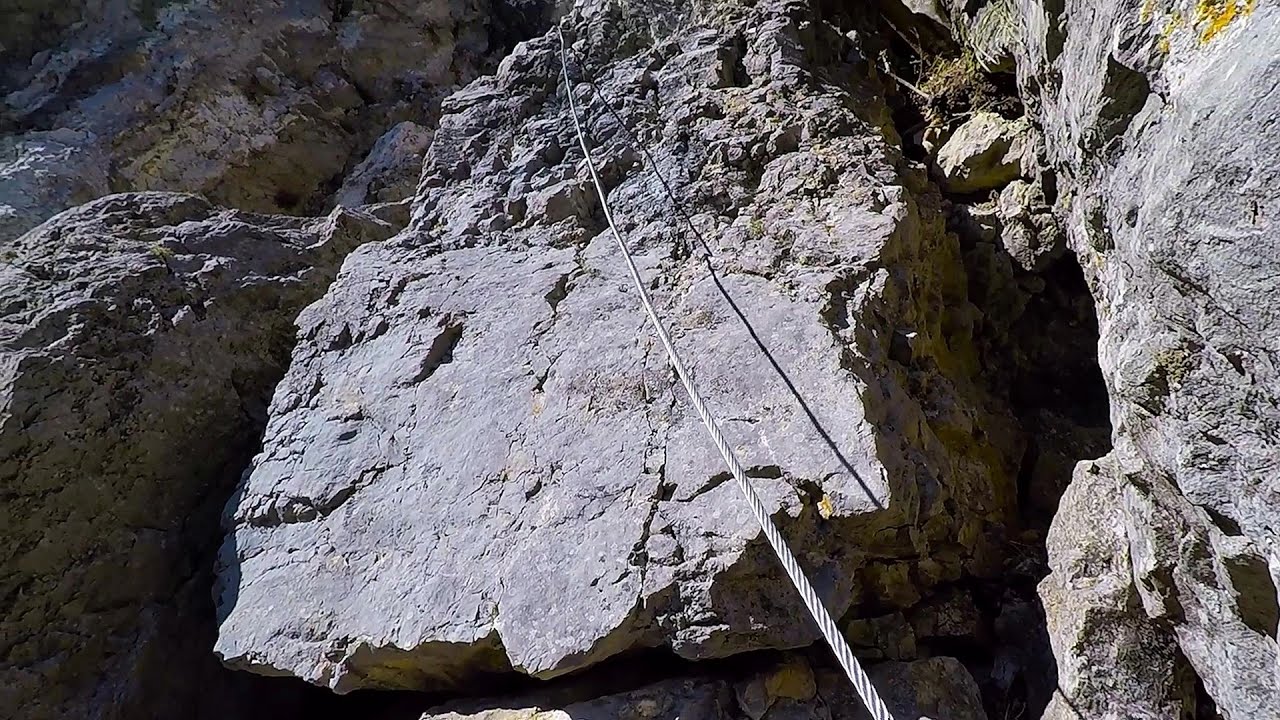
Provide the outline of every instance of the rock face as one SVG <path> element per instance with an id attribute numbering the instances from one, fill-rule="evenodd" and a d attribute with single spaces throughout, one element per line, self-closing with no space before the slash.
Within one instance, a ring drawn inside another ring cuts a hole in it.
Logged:
<path id="1" fill-rule="evenodd" d="M 1061 537 L 1077 537 L 1089 519 L 1084 505 L 1106 497 L 1107 526 L 1091 533 L 1096 550 L 1077 550 L 1068 542 L 1049 546 L 1055 571 L 1044 590 L 1059 657 L 1069 679 L 1088 657 L 1090 677 L 1112 679 L 1103 686 L 1077 681 L 1077 696 L 1057 701 L 1048 717 L 1074 717 L 1067 703 L 1102 708 L 1120 688 L 1137 693 L 1154 717 L 1168 717 L 1170 689 L 1133 666 L 1130 653 L 1176 641 L 1176 658 L 1161 650 L 1150 654 L 1159 666 L 1188 662 L 1222 718 L 1275 717 L 1280 704 L 1277 627 L 1280 616 L 1280 373 L 1280 286 L 1275 282 L 1280 204 L 1273 191 L 1280 172 L 1280 141 L 1267 124 L 1280 113 L 1275 47 L 1280 15 L 1274 7 L 1250 2 L 1021 2 L 1028 35 L 1019 64 L 1020 83 L 1045 132 L 1048 150 L 1061 175 L 1059 208 L 1065 214 L 1071 247 L 1081 258 L 1098 304 L 1100 327 L 1099 357 L 1111 392 L 1117 449 L 1107 461 L 1081 471 L 1091 491 L 1072 492 L 1055 524 Z M 1110 556 L 1083 573 L 1093 580 L 1072 580 L 1075 552 Z M 1191 693 L 1182 693 L 1175 705 L 1191 708 Z M 1121 636 L 1135 641 L 1120 653 Z"/>
<path id="2" fill-rule="evenodd" d="M 0 149 L 0 239 L 12 238 L 57 212 L 115 190 L 175 190 L 203 193 L 214 201 L 248 210 L 301 213 L 326 208 L 345 171 L 356 165 L 382 131 L 401 121 L 433 125 L 440 95 L 489 67 L 491 56 L 538 18 L 507 3 L 486 1 L 234 0 L 199 2 L 73 1 L 54 11 L 23 0 L 4 0 L 0 6 L 7 23 L 0 40 L 0 131 L 13 134 Z"/>
<path id="3" fill-rule="evenodd" d="M 257 445 L 269 395 L 288 361 L 296 312 L 323 292 L 345 254 L 361 243 L 388 238 L 393 228 L 369 216 L 339 210 L 320 220 L 261 216 L 217 208 L 195 196 L 159 193 L 112 195 L 61 214 L 19 239 L 0 243 L 0 532 L 0 716 L 31 718 L 215 717 L 221 712 L 248 713 L 232 703 L 235 687 L 245 684 L 211 663 L 213 623 L 207 590 L 221 504 Z"/>
<path id="4" fill-rule="evenodd" d="M 379 719 L 367 689 L 462 692 L 541 684 L 537 692 L 462 702 L 383 692 L 426 720 L 606 718 L 717 720 L 866 717 L 844 679 L 810 663 L 817 635 L 691 410 L 637 302 L 574 133 L 567 92 L 579 102 L 606 195 L 660 312 L 758 490 L 899 719 L 987 717 L 1100 718 L 1275 718 L 1280 707 L 1280 356 L 1278 72 L 1280 9 L 1248 0 L 898 0 L 855 4 L 453 0 L 99 0 L 63 3 L 0 0 L 0 611 L 0 718 L 315 717 L 314 708 L 284 707 L 300 687 Z M 552 18 L 565 21 L 572 79 L 565 85 Z"/>
<path id="5" fill-rule="evenodd" d="M 448 688 L 500 670 L 551 678 L 635 648 L 663 646 L 691 660 L 811 644 L 817 636 L 685 401 L 639 309 L 583 168 L 562 88 L 556 39 L 551 34 L 519 45 L 498 70 L 449 98 L 426 160 L 409 228 L 393 241 L 368 245 L 352 256 L 330 292 L 299 319 L 302 340 L 274 399 L 264 444 L 232 509 L 233 531 L 222 551 L 219 653 L 233 667 L 298 677 L 333 688 Z M 833 611 L 906 609 L 940 584 L 1000 570 L 992 539 L 1013 512 L 1021 440 L 996 399 L 974 381 L 973 319 L 958 242 L 947 232 L 923 167 L 901 157 L 880 88 L 854 40 L 798 3 L 771 3 L 653 45 L 646 15 L 590 8 L 569 18 L 575 79 L 610 200 L 684 354 L 760 490 Z M 661 171 L 696 212 L 686 224 L 663 193 L 654 171 Z"/>
<path id="6" fill-rule="evenodd" d="M 1052 572 L 1040 588 L 1058 667 L 1058 693 L 1044 716 L 1048 720 L 1060 718 L 1179 718 L 1191 687 L 1171 633 L 1142 618 L 1139 595 L 1133 581 L 1132 559 L 1124 528 L 1123 498 L 1109 459 L 1096 463 L 1081 463 L 1056 516 L 1048 541 Z"/>
<path id="7" fill-rule="evenodd" d="M 0 239 L 11 239 L 37 225 L 54 212 L 96 199 L 110 192 L 106 160 L 92 144 L 89 134 L 63 128 L 45 132 L 30 132 L 16 138 L 0 137 Z"/>

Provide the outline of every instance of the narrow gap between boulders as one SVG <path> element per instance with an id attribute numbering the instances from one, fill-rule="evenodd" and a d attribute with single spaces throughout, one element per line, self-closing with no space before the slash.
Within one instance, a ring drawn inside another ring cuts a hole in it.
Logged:
<path id="1" fill-rule="evenodd" d="M 491 709 L 517 710 L 530 707 L 546 708 L 563 706 L 632 691 L 667 680 L 678 679 L 700 679 L 733 681 L 778 665 L 786 655 L 780 651 L 765 650 L 712 660 L 693 661 L 678 656 L 663 647 L 630 651 L 585 669 L 549 680 L 540 680 L 523 674 L 509 673 L 481 679 L 447 692 L 421 692 L 398 690 L 360 690 L 342 696 L 293 678 L 275 678 L 270 681 L 290 698 L 286 703 L 275 702 L 273 718 L 306 718 L 310 720 L 343 720 L 355 716 L 372 720 L 417 720 L 430 710 L 452 710 L 465 714 Z M 809 661 L 817 668 L 823 664 L 814 651 Z"/>
<path id="2" fill-rule="evenodd" d="M 1076 463 L 1102 456 L 1110 450 L 1109 398 L 1097 359 L 1098 331 L 1094 303 L 1077 258 L 1066 248 L 1049 208 L 1056 193 L 1052 171 L 1042 168 L 1020 179 L 1040 194 L 1037 222 L 1005 215 L 998 201 L 1005 184 L 980 191 L 948 192 L 934 160 L 939 144 L 978 111 L 1015 121 L 1025 113 L 1012 75 L 981 73 L 964 49 L 918 40 L 925 35 L 900 26 L 876 34 L 886 41 L 877 56 L 893 120 L 907 159 L 923 165 L 942 193 L 948 228 L 959 239 L 971 302 L 978 311 L 972 338 L 980 356 L 980 381 L 1017 422 L 1026 447 L 1019 472 L 1016 516 L 1004 532 L 1003 569 L 993 579 L 965 578 L 933 597 L 963 597 L 978 617 L 963 633 L 916 640 L 919 657 L 950 655 L 963 661 L 979 684 L 989 718 L 1039 718 L 1056 687 L 1057 674 L 1037 585 L 1048 573 L 1045 537 Z M 1012 232 L 1031 233 L 1052 249 L 1032 263 L 1014 257 Z"/>

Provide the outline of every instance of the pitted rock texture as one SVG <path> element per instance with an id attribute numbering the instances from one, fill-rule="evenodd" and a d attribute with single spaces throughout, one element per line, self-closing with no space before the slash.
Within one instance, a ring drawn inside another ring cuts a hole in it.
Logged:
<path id="1" fill-rule="evenodd" d="M 388 238 L 393 228 L 369 216 L 340 210 L 325 218 L 269 217 L 216 208 L 201 197 L 143 192 L 109 196 L 61 214 L 19 239 L 0 243 L 0 602 L 0 716 L 50 718 L 211 717 L 249 712 L 233 703 L 248 678 L 234 679 L 208 654 L 214 633 L 209 588 L 221 506 L 257 446 L 271 390 L 284 372 L 294 337 L 296 312 L 323 292 L 345 254 L 361 243 Z"/>
<path id="2" fill-rule="evenodd" d="M 401 121 L 433 125 L 442 94 L 488 69 L 510 40 L 540 22 L 541 6 L 518 7 L 488 0 L 430 1 L 300 0 L 71 1 L 58 11 L 43 10 L 21 0 L 3 0 L 0 13 L 9 22 L 0 37 L 0 132 L 7 135 L 0 146 L 0 239 L 12 238 L 57 212 L 111 191 L 162 190 L 202 193 L 216 202 L 253 211 L 303 213 L 331 208 L 330 197 L 382 133 Z M 39 27 L 37 34 L 10 33 L 15 27 Z"/>
<path id="3" fill-rule="evenodd" d="M 1044 716 L 1048 720 L 1060 718 L 1178 718 L 1191 687 L 1175 642 L 1169 630 L 1146 621 L 1133 579 L 1130 550 L 1124 530 L 1123 498 L 1108 460 L 1095 463 L 1082 463 L 1062 499 L 1062 508 L 1056 517 L 1048 541 L 1052 573 L 1039 587 L 1058 664 L 1058 690 Z"/>
<path id="4" fill-rule="evenodd" d="M 300 317 L 301 341 L 275 397 L 263 446 L 231 510 L 232 532 L 221 552 L 219 653 L 231 666 L 298 677 L 336 689 L 448 687 L 509 668 L 547 679 L 638 647 L 664 646 L 693 659 L 811 644 L 817 636 L 680 391 L 640 308 L 591 188 L 568 113 L 554 34 L 520 44 L 496 72 L 448 98 L 424 166 L 409 228 L 392 241 L 367 245 L 351 257 L 329 293 Z M 797 3 L 769 3 L 653 44 L 645 15 L 590 8 L 569 18 L 575 84 L 608 194 L 663 317 L 759 489 L 834 613 L 865 606 L 879 614 L 913 605 L 938 584 L 999 571 L 996 537 L 1013 511 L 1021 440 L 999 403 L 973 381 L 977 369 L 963 261 L 923 167 L 903 159 L 878 86 L 852 38 Z M 665 196 L 653 170 L 663 172 L 692 213 L 687 224 Z"/>
<path id="5" fill-rule="evenodd" d="M 1097 300 L 1100 326 L 1099 358 L 1111 393 L 1116 448 L 1104 471 L 1089 480 L 1097 492 L 1121 502 L 1110 543 L 1128 551 L 1128 563 L 1112 572 L 1117 587 L 1102 594 L 1062 579 L 1068 546 L 1050 547 L 1055 571 L 1044 592 L 1077 619 L 1069 636 L 1055 638 L 1061 668 L 1076 667 L 1083 647 L 1108 644 L 1117 600 L 1132 595 L 1123 631 L 1142 638 L 1169 632 L 1223 719 L 1277 717 L 1280 701 L 1276 624 L 1280 623 L 1280 377 L 1280 286 L 1276 280 L 1280 140 L 1268 125 L 1280 112 L 1280 78 L 1276 71 L 1280 10 L 1261 2 L 1019 1 L 1028 34 L 1018 63 L 1021 85 L 1045 132 L 1047 148 L 1061 175 L 1059 209 Z M 1074 703 L 1101 707 L 1113 690 L 1081 687 Z M 1089 670 L 1098 676 L 1127 677 L 1126 659 L 1119 657 Z M 1065 507 L 1058 520 L 1065 533 L 1082 511 Z M 1128 688 L 1158 698 L 1157 687 Z M 1064 703 L 1051 717 L 1072 716 Z"/>
<path id="6" fill-rule="evenodd" d="M 53 212 L 93 200 L 110 193 L 107 163 L 86 133 L 61 128 L 46 132 L 31 132 L 18 137 L 0 137 L 0 239 L 10 239 L 39 224 Z"/>
<path id="7" fill-rule="evenodd" d="M 659 309 L 764 499 L 899 717 L 983 718 L 977 694 L 1053 696 L 1044 718 L 1280 717 L 1280 396 L 1276 227 L 1279 10 L 1250 0 L 900 0 L 848 5 L 772 0 L 749 4 L 362 0 L 103 0 L 0 0 L 0 564 L 0 717 L 244 717 L 280 714 L 251 690 L 302 685 L 218 669 L 209 646 L 231 667 L 346 691 L 369 688 L 457 690 L 522 674 L 548 680 L 631 654 L 699 660 L 812 645 L 818 638 L 690 409 L 638 305 L 573 133 L 566 92 L 578 98 L 607 194 Z M 862 718 L 847 684 L 794 659 L 766 672 L 744 671 L 736 664 L 623 693 L 534 702 L 557 717 Z M 942 50 L 1016 76 L 1030 121 L 1011 99 L 932 97 L 905 148 L 891 120 L 904 87 L 880 71 L 898 38 L 920 56 Z M 1041 594 L 1058 677 L 1030 673 L 1044 647 L 1037 608 L 1018 595 L 1043 575 L 1039 532 L 1056 511 Z M 532 718 L 518 704 L 484 701 L 480 710 L 442 709 L 425 717 Z M 535 37 L 564 14 L 574 80 L 563 87 L 556 33 Z M 1092 340 L 1098 333 L 1113 427 L 1100 418 Z M 211 600 L 218 515 L 235 485 Z"/>

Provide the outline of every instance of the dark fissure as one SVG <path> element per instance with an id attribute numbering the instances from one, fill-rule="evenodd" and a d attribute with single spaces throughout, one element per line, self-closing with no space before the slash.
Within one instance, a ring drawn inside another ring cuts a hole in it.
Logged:
<path id="1" fill-rule="evenodd" d="M 1016 422 L 1025 448 L 1018 471 L 1016 512 L 1002 532 L 1002 568 L 989 579 L 969 577 L 937 590 L 905 615 L 920 657 L 950 655 L 963 661 L 979 684 L 987 714 L 993 718 L 1040 717 L 1057 686 L 1057 672 L 1037 587 L 1048 573 L 1045 538 L 1076 463 L 1103 456 L 1112 448 L 1108 392 L 1097 361 L 1098 327 L 1093 299 L 1077 257 L 1064 246 L 1060 229 L 1043 243 L 1057 248 L 1027 268 L 1007 250 L 1007 232 L 1029 229 L 1027 218 L 1008 217 L 999 207 L 1002 188 L 961 194 L 947 192 L 932 162 L 939 136 L 945 138 L 975 112 L 991 112 L 1011 120 L 1024 113 L 1012 74 L 974 72 L 959 48 L 921 28 L 897 25 L 873 33 L 883 45 L 872 49 L 906 160 L 917 164 L 939 184 L 949 231 L 959 240 L 970 301 L 977 311 L 972 336 L 979 355 L 979 382 Z M 1041 169 L 1038 177 L 1026 178 L 1037 194 L 1038 211 L 1046 218 L 1057 194 L 1054 173 Z M 920 626 L 925 617 L 954 620 L 954 631 Z M 936 76 L 961 79 L 941 84 Z"/>
<path id="2" fill-rule="evenodd" d="M 980 666 L 973 670 L 983 688 L 988 713 L 993 717 L 1039 717 L 1056 685 L 1056 671 L 1036 586 L 1047 574 L 1046 537 L 1055 512 L 1077 462 L 1100 457 L 1111 449 L 1107 391 L 1097 361 L 1098 331 L 1093 301 L 1075 256 L 1066 252 L 1041 272 L 1023 271 L 997 243 L 970 236 L 959 227 L 972 299 L 983 315 L 975 332 L 982 355 L 983 380 L 995 395 L 1003 397 L 1020 426 L 1026 443 L 1018 478 L 1017 516 L 1005 536 L 1004 570 L 995 582 L 977 582 L 974 598 L 995 642 L 995 654 L 984 641 L 955 654 Z"/>

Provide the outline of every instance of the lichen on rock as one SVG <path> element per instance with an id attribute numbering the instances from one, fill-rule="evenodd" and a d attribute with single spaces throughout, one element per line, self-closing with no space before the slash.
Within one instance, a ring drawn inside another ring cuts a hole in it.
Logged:
<path id="1" fill-rule="evenodd" d="M 1220 25 L 1238 16 L 1233 2 L 1159 8 L 1186 18 L 1212 45 L 1165 55 L 1152 46 L 1156 12 L 1145 14 L 1137 2 L 1068 3 L 1059 10 L 1033 1 L 1023 4 L 1049 21 L 1030 32 L 1019 68 L 1071 200 L 1065 217 L 1069 245 L 1081 256 L 1099 308 L 1099 357 L 1110 391 L 1117 446 L 1102 472 L 1086 483 L 1121 505 L 1119 515 L 1110 512 L 1129 558 L 1113 557 L 1118 582 L 1134 577 L 1126 610 L 1109 597 L 1074 596 L 1075 613 L 1116 612 L 1116 624 L 1164 634 L 1155 644 L 1174 642 L 1217 713 L 1226 718 L 1273 716 L 1280 705 L 1280 677 L 1276 676 L 1277 538 L 1277 378 L 1273 361 L 1277 298 L 1271 268 L 1278 253 L 1271 224 L 1273 198 L 1264 190 L 1274 179 L 1275 138 L 1257 120 L 1277 113 L 1273 52 L 1277 13 L 1261 6 L 1219 35 Z M 1112 628 L 1096 625 L 1055 640 L 1060 668 L 1076 668 L 1093 646 L 1112 647 Z M 1089 672 L 1116 682 L 1132 677 L 1126 653 L 1093 660 Z M 1101 708 L 1119 691 L 1108 685 L 1083 690 L 1074 701 Z M 1054 525 L 1074 523 L 1087 496 L 1070 492 Z M 1164 705 L 1171 712 L 1195 713 L 1205 702 L 1184 691 Z M 1147 678 L 1132 684 L 1141 697 L 1166 698 L 1166 689 Z M 1067 547 L 1050 546 L 1050 560 L 1059 576 Z M 1046 587 L 1059 596 L 1068 579 L 1051 577 Z"/>

